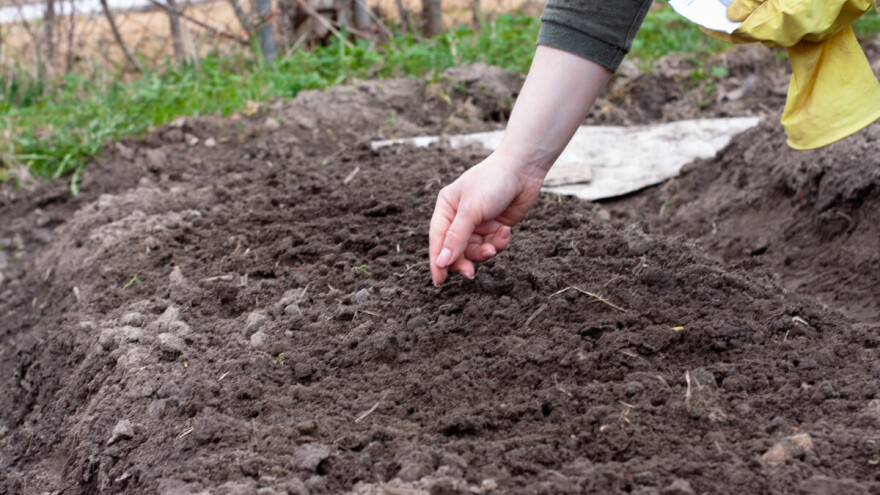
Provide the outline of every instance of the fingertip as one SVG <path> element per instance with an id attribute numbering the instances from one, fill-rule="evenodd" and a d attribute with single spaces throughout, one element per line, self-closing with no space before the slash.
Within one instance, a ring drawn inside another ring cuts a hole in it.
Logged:
<path id="1" fill-rule="evenodd" d="M 435 263 L 438 268 L 446 268 L 449 264 L 451 260 L 452 256 L 452 251 L 448 248 L 443 248 L 437 258 Z"/>
<path id="2" fill-rule="evenodd" d="M 475 268 L 474 264 L 470 261 L 464 258 L 461 258 L 452 266 L 452 270 L 464 277 L 468 279 L 472 279 L 475 275 Z"/>

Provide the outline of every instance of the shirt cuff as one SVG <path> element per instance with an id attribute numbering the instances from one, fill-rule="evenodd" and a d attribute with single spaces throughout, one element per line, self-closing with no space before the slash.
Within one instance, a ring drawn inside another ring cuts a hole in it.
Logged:
<path id="1" fill-rule="evenodd" d="M 616 72 L 627 52 L 619 47 L 606 43 L 574 28 L 556 23 L 550 20 L 543 19 L 537 40 L 537 44 L 553 47 L 579 56 L 600 64 L 612 72 Z"/>

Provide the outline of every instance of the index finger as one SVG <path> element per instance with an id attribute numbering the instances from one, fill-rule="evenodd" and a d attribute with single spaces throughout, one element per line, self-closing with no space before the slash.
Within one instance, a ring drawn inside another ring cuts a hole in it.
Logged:
<path id="1" fill-rule="evenodd" d="M 447 268 L 440 268 L 436 265 L 436 261 L 442 248 L 447 233 L 454 219 L 455 214 L 455 210 L 445 197 L 444 191 L 441 191 L 436 202 L 434 212 L 431 219 L 429 231 L 429 260 L 432 279 L 435 286 L 438 286 L 445 281 L 448 272 Z"/>

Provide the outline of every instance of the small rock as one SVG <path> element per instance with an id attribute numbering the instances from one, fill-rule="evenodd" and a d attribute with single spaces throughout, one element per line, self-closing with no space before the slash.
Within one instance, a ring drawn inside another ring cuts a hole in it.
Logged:
<path id="1" fill-rule="evenodd" d="M 112 431 L 111 436 L 107 443 L 108 446 L 120 440 L 133 438 L 134 434 L 134 429 L 132 424 L 129 420 L 125 419 L 118 422 Z"/>
<path id="2" fill-rule="evenodd" d="M 259 330 L 267 320 L 267 316 L 264 312 L 260 311 L 252 311 L 248 316 L 246 322 L 246 330 Z"/>
<path id="3" fill-rule="evenodd" d="M 116 145 L 117 150 L 122 158 L 126 160 L 132 160 L 134 157 L 134 151 L 130 148 L 119 142 L 117 142 Z"/>
<path id="4" fill-rule="evenodd" d="M 312 367 L 307 363 L 301 362 L 297 362 L 294 366 L 294 374 L 297 379 L 301 380 L 305 380 L 311 377 L 313 373 Z"/>
<path id="5" fill-rule="evenodd" d="M 266 130 L 270 130 L 270 131 L 279 129 L 281 126 L 280 122 L 272 117 L 267 117 L 267 118 L 264 123 L 264 127 Z"/>
<path id="6" fill-rule="evenodd" d="M 189 146 L 194 146 L 198 144 L 199 142 L 199 138 L 191 134 L 187 133 L 184 135 L 186 141 Z"/>
<path id="7" fill-rule="evenodd" d="M 217 143 L 215 139 L 212 137 L 210 137 L 205 140 L 204 145 L 205 147 L 210 148 L 216 147 Z"/>
<path id="8" fill-rule="evenodd" d="M 423 316 L 414 316 L 407 321 L 406 326 L 407 330 L 414 330 L 420 328 L 427 328 L 430 324 L 429 320 Z"/>
<path id="9" fill-rule="evenodd" d="M 296 424 L 295 427 L 300 434 L 305 435 L 313 435 L 318 432 L 319 427 L 317 423 L 313 420 L 307 420 Z"/>
<path id="10" fill-rule="evenodd" d="M 644 471 L 633 474 L 633 481 L 639 485 L 654 486 L 656 483 L 656 477 L 652 471 Z"/>
<path id="11" fill-rule="evenodd" d="M 810 435 L 805 433 L 801 433 L 786 438 L 769 449 L 762 457 L 765 462 L 772 466 L 778 466 L 783 464 L 789 460 L 802 457 L 808 453 L 814 452 L 815 448 Z"/>
<path id="12" fill-rule="evenodd" d="M 143 326 L 145 322 L 145 318 L 144 315 L 138 312 L 130 312 L 123 315 L 120 322 L 124 325 L 139 327 Z"/>
<path id="13" fill-rule="evenodd" d="M 491 479 L 485 479 L 482 481 L 481 486 L 484 492 L 490 492 L 498 488 L 498 484 L 496 480 L 489 478 Z"/>
<path id="14" fill-rule="evenodd" d="M 156 169 L 160 169 L 164 167 L 167 161 L 167 156 L 165 152 L 161 149 L 148 149 L 145 153 L 149 164 L 151 168 Z"/>
<path id="15" fill-rule="evenodd" d="M 385 361 L 392 361 L 396 358 L 398 351 L 397 339 L 394 335 L 386 331 L 381 330 L 375 332 L 366 338 L 362 343 L 360 347 L 363 351 L 365 360 L 371 360 L 375 359 Z"/>
<path id="16" fill-rule="evenodd" d="M 281 490 L 289 495 L 309 495 L 309 490 L 301 480 L 297 478 L 293 478 L 285 481 L 277 487 Z"/>
<path id="17" fill-rule="evenodd" d="M 815 475 L 799 484 L 798 493 L 801 495 L 827 495 L 831 494 L 862 495 L 867 495 L 869 492 L 867 488 L 853 479 L 836 479 L 820 475 Z"/>
<path id="18" fill-rule="evenodd" d="M 330 446 L 319 444 L 307 444 L 294 449 L 292 454 L 294 467 L 312 472 L 317 471 L 319 465 L 331 456 L 332 450 Z"/>
<path id="19" fill-rule="evenodd" d="M 184 351 L 184 343 L 182 339 L 176 335 L 169 333 L 160 333 L 157 337 L 159 348 L 163 355 L 163 358 L 169 360 L 174 360 Z"/>
<path id="20" fill-rule="evenodd" d="M 259 331 L 251 335 L 250 339 L 250 343 L 251 347 L 256 348 L 262 348 L 265 344 L 267 337 L 267 335 L 261 331 Z"/>
<path id="21" fill-rule="evenodd" d="M 169 280 L 172 286 L 183 287 L 186 285 L 186 280 L 181 271 L 178 269 L 171 272 L 169 276 Z"/>
<path id="22" fill-rule="evenodd" d="M 695 492 L 690 483 L 686 480 L 679 478 L 674 480 L 670 485 L 663 489 L 662 494 L 665 495 L 695 495 Z"/>
<path id="23" fill-rule="evenodd" d="M 369 299 L 370 295 L 370 290 L 365 288 L 358 291 L 350 295 L 348 299 L 352 303 L 356 305 L 361 305 Z"/>
<path id="24" fill-rule="evenodd" d="M 98 343 L 106 350 L 112 350 L 115 346 L 115 335 L 119 332 L 119 328 L 106 328 L 102 330 L 98 340 Z"/>

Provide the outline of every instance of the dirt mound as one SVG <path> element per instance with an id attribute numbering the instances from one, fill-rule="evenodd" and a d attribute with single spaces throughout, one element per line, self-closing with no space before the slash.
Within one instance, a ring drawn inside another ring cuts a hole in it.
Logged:
<path id="1" fill-rule="evenodd" d="M 5 192 L 0 215 L 21 218 L 1 226 L 0 290 L 0 492 L 5 493 L 361 493 L 720 493 L 877 491 L 874 467 L 880 457 L 877 332 L 781 288 L 763 268 L 730 267 L 706 257 L 696 246 L 603 220 L 594 204 L 543 196 L 519 230 L 514 248 L 480 269 L 474 282 L 457 279 L 439 289 L 429 284 L 426 226 L 437 190 L 481 157 L 468 150 L 388 148 L 374 153 L 361 143 L 373 134 L 442 129 L 460 107 L 425 97 L 425 83 L 405 81 L 375 85 L 308 94 L 297 102 L 239 122 L 189 118 L 107 152 L 102 161 L 106 176 L 87 174 L 82 198 L 70 200 L 58 184 L 29 193 Z M 446 112 L 442 120 L 417 121 L 412 101 Z"/>
<path id="2" fill-rule="evenodd" d="M 668 234 L 682 234 L 695 239 L 709 252 L 726 260 L 764 266 L 779 274 L 783 285 L 791 291 L 813 296 L 829 306 L 865 322 L 880 322 L 880 171 L 875 160 L 880 154 L 880 124 L 876 124 L 853 136 L 826 148 L 814 151 L 794 151 L 786 146 L 784 132 L 776 119 L 767 119 L 760 127 L 740 135 L 713 159 L 700 161 L 686 167 L 681 176 L 664 186 L 611 206 L 628 218 L 648 218 L 655 230 Z"/>

